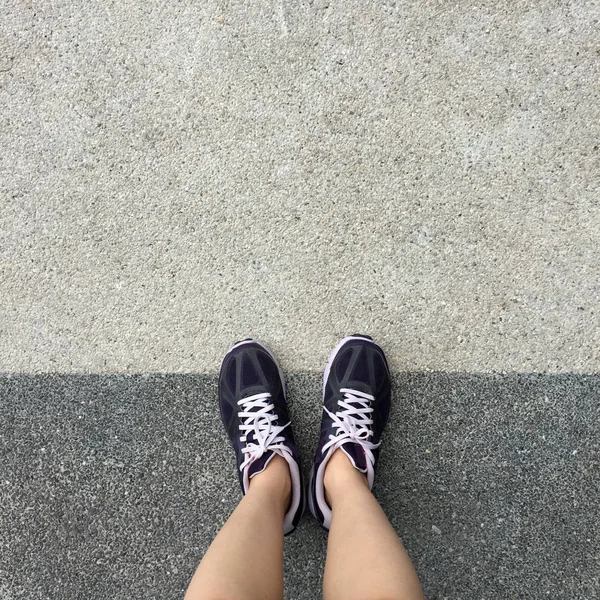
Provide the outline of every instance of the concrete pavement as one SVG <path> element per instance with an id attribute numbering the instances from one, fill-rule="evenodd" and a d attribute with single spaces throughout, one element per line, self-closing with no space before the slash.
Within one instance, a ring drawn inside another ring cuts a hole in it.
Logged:
<path id="1" fill-rule="evenodd" d="M 442 2 L 199 2 L 54 2 L 35 7 L 7 0 L 0 29 L 0 275 L 0 371 L 117 372 L 214 372 L 225 349 L 237 338 L 253 334 L 271 345 L 288 369 L 320 370 L 332 345 L 345 334 L 363 330 L 381 340 L 397 370 L 523 371 L 597 371 L 600 365 L 599 288 L 600 197 L 599 10 L 597 2 L 481 2 L 476 5 Z"/>

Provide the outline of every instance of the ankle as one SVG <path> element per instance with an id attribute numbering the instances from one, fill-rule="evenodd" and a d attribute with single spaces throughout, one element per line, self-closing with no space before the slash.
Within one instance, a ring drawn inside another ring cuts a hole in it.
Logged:
<path id="1" fill-rule="evenodd" d="M 277 504 L 283 506 L 284 512 L 289 506 L 291 501 L 292 487 L 290 471 L 287 461 L 276 453 L 265 469 L 251 478 L 248 491 L 254 493 L 262 492 L 275 500 Z"/>
<path id="2" fill-rule="evenodd" d="M 366 475 L 355 468 L 348 457 L 341 449 L 337 449 L 330 458 L 325 468 L 324 479 L 325 497 L 328 504 L 332 507 L 338 494 L 345 494 L 350 489 L 368 487 L 368 483 Z"/>

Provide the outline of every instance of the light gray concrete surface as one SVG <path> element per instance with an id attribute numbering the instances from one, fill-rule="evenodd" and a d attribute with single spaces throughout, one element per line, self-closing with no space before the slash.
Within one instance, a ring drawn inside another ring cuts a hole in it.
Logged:
<path id="1" fill-rule="evenodd" d="M 385 345 L 394 369 L 592 371 L 600 369 L 599 283 L 600 3 L 584 1 L 328 1 L 294 2 L 141 0 L 93 2 L 56 0 L 37 4 L 2 0 L 0 43 L 0 371 L 214 371 L 225 349 L 240 336 L 255 335 L 271 345 L 289 369 L 321 369 L 331 346 L 345 333 L 369 332 Z"/>
<path id="2" fill-rule="evenodd" d="M 215 376 L 185 375 L 150 376 L 24 375 L 0 378 L 0 599 L 5 600 L 179 600 L 201 556 L 240 498 L 233 455 L 218 416 Z M 382 448 L 374 490 L 414 561 L 429 600 L 536 599 L 596 600 L 600 595 L 600 376 L 577 375 L 478 375 L 433 373 L 396 375 L 392 414 Z M 287 600 L 319 599 L 327 536 L 308 514 L 295 533 L 287 539 L 285 563 Z M 291 414 L 306 474 L 317 439 L 320 413 L 321 378 L 315 375 L 295 373 L 288 377 Z"/>

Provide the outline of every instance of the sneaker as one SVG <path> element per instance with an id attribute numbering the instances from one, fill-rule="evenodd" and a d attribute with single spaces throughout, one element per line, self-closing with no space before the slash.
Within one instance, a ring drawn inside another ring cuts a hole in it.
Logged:
<path id="1" fill-rule="evenodd" d="M 324 375 L 323 398 L 323 412 L 320 437 L 309 480 L 308 500 L 310 510 L 322 526 L 329 530 L 332 512 L 325 499 L 324 478 L 325 468 L 332 454 L 339 448 L 346 454 L 355 468 L 367 476 L 369 488 L 372 489 L 381 436 L 389 415 L 391 395 L 390 372 L 384 352 L 369 336 L 354 335 L 345 338 L 336 346 L 329 359 Z"/>
<path id="2" fill-rule="evenodd" d="M 249 339 L 235 344 L 226 354 L 221 365 L 218 387 L 218 393 L 221 417 L 236 454 L 238 473 L 243 494 L 247 493 L 251 478 L 264 470 L 277 453 L 288 462 L 292 483 L 292 499 L 284 520 L 284 534 L 292 532 L 301 518 L 305 505 L 304 487 L 302 483 L 299 454 L 294 438 L 287 408 L 284 376 L 276 360 L 269 350 L 257 341 Z"/>

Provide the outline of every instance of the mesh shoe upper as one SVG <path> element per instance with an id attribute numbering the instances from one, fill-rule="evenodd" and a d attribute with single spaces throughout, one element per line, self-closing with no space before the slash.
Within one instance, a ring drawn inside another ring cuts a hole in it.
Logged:
<path id="1" fill-rule="evenodd" d="M 326 464 L 332 454 L 339 448 L 346 454 L 356 468 L 367 475 L 369 486 L 373 485 L 374 472 L 382 433 L 389 416 L 391 395 L 389 368 L 383 351 L 371 338 L 356 335 L 346 338 L 334 349 L 325 371 L 323 393 L 323 413 L 320 437 L 311 472 L 309 486 L 309 506 L 314 515 L 324 527 L 330 528 L 331 510 L 325 500 L 323 477 Z"/>
<path id="2" fill-rule="evenodd" d="M 284 522 L 284 532 L 289 533 L 296 527 L 304 507 L 304 494 L 299 466 L 299 453 L 293 435 L 286 402 L 285 382 L 280 368 L 272 354 L 261 344 L 253 340 L 246 340 L 235 345 L 226 355 L 222 362 L 219 379 L 218 392 L 221 417 L 236 454 L 237 469 L 243 493 L 247 492 L 252 477 L 265 469 L 271 459 L 278 453 L 288 462 L 292 481 L 292 500 Z"/>

